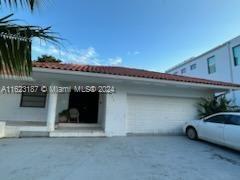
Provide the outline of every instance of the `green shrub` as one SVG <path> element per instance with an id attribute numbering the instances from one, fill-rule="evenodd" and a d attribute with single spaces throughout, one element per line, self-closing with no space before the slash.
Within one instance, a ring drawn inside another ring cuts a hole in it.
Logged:
<path id="1" fill-rule="evenodd" d="M 202 118 L 210 115 L 215 113 L 222 112 L 239 112 L 239 107 L 232 104 L 234 103 L 230 100 L 227 100 L 225 96 L 226 95 L 220 95 L 218 96 L 206 98 L 201 98 L 201 102 L 198 105 L 198 114 L 200 118 Z"/>

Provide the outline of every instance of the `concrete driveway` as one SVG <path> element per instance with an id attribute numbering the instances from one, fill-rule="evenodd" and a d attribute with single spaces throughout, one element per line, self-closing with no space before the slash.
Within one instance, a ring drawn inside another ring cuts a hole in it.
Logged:
<path id="1" fill-rule="evenodd" d="M 165 180 L 197 180 L 206 179 L 210 180 L 214 179 L 219 180 L 235 180 L 240 178 L 240 153 L 224 148 L 200 141 L 191 141 L 184 137 L 178 136 L 141 136 L 135 137 L 94 138 L 36 138 L 14 139 L 0 139 L 0 179 L 6 180 L 11 179 L 25 180 L 54 179 L 60 180 L 64 179 L 68 180 L 72 179 L 93 180 L 124 180 L 137 180 L 141 179 L 146 180 Z"/>

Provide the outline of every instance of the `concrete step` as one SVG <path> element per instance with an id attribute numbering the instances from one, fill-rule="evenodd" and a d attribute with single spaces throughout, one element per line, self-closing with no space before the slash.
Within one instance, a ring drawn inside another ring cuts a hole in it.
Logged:
<path id="1" fill-rule="evenodd" d="M 19 136 L 20 138 L 31 137 L 49 137 L 49 132 L 39 131 L 20 131 Z"/>
<path id="2" fill-rule="evenodd" d="M 66 129 L 58 129 L 54 130 L 55 131 L 49 133 L 49 136 L 52 137 L 106 137 L 106 136 L 103 130 L 95 130 L 79 129 L 81 130 L 76 129 L 72 130 Z"/>
<path id="3" fill-rule="evenodd" d="M 85 123 L 59 123 L 55 126 L 61 128 L 100 128 L 101 126 L 100 124 L 92 123 L 93 124 Z"/>

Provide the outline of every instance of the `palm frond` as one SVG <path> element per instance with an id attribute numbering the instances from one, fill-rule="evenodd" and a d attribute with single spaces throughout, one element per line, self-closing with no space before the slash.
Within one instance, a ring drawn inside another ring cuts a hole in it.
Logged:
<path id="1" fill-rule="evenodd" d="M 21 76 L 30 75 L 32 70 L 31 49 L 31 40 L 35 37 L 48 42 L 52 43 L 57 46 L 60 44 L 61 37 L 60 39 L 57 34 L 51 31 L 51 27 L 42 28 L 38 26 L 26 26 L 14 24 L 15 20 L 11 19 L 13 13 L 7 16 L 0 19 L 0 72 L 4 72 L 6 74 L 13 75 L 17 75 Z"/>
<path id="2" fill-rule="evenodd" d="M 28 8 L 32 11 L 37 7 L 38 7 L 41 2 L 42 4 L 44 0 L 0 0 L 0 7 L 4 6 L 4 5 L 11 8 L 13 7 L 17 7 L 16 8 L 20 6 L 20 7 L 24 8 Z"/>

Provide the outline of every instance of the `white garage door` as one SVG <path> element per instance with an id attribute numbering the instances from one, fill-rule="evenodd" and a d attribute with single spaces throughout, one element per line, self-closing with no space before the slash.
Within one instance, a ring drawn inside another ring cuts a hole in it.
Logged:
<path id="1" fill-rule="evenodd" d="M 182 133 L 182 126 L 184 122 L 191 119 L 196 118 L 197 112 L 196 108 L 197 100 L 198 99 L 184 98 L 168 97 L 148 96 L 132 95 L 128 95 L 128 116 L 127 129 L 128 133 L 160 133 L 164 134 L 171 133 Z"/>

